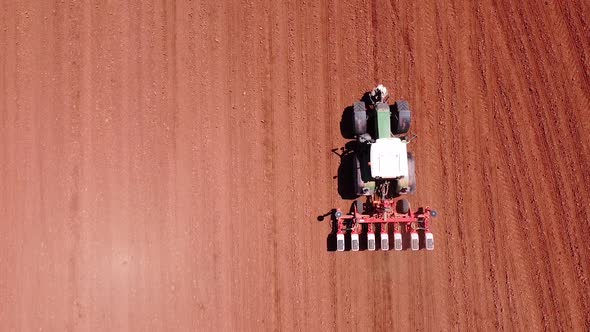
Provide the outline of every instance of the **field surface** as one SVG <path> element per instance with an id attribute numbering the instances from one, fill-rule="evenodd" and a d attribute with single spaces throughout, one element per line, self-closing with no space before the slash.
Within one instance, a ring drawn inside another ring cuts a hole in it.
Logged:
<path id="1" fill-rule="evenodd" d="M 480 331 L 512 330 L 590 331 L 590 2 L 586 1 L 260 1 L 206 1 L 2 1 L 0 12 L 0 327 L 10 331 L 165 331 L 357 330 Z M 410 199 L 414 206 L 430 205 L 440 212 L 432 227 L 437 245 L 433 252 L 328 252 L 329 222 L 316 219 L 336 207 L 347 208 L 352 204 L 338 193 L 340 158 L 330 150 L 345 146 L 340 127 L 343 111 L 378 82 L 389 87 L 393 99 L 407 99 L 413 109 L 413 133 L 419 136 L 410 146 L 417 160 L 418 193 Z"/>

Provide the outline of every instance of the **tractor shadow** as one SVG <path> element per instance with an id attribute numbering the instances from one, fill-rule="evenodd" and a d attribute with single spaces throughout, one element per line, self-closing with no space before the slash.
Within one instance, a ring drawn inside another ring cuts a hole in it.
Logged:
<path id="1" fill-rule="evenodd" d="M 355 174 L 356 170 L 355 157 L 355 149 L 357 145 L 354 130 L 355 121 L 354 116 L 354 107 L 351 105 L 344 108 L 340 122 L 340 132 L 343 138 L 349 140 L 344 147 L 335 148 L 330 151 L 339 157 L 340 161 L 337 174 L 334 178 L 337 178 L 338 193 L 341 198 L 347 200 L 353 200 L 357 198 L 355 186 Z M 328 212 L 317 217 L 317 221 L 322 222 L 328 218 L 330 219 L 331 231 L 326 240 L 327 251 L 336 251 L 336 236 L 338 228 L 337 221 L 333 215 L 337 210 L 333 209 Z M 369 107 L 371 103 L 368 91 L 359 100 L 365 102 L 369 119 L 367 129 L 368 133 L 374 133 L 375 129 L 373 122 L 375 122 L 370 120 L 374 113 Z M 345 237 L 345 251 L 351 250 L 351 243 L 349 231 Z M 367 248 L 366 237 L 361 237 L 359 245 L 361 250 Z M 350 206 L 349 212 L 352 212 L 354 208 L 354 200 Z"/>
<path id="2" fill-rule="evenodd" d="M 348 139 L 355 139 L 354 128 L 354 109 L 352 105 L 347 107 L 343 110 L 342 117 L 340 123 L 340 131 L 343 138 Z"/>
<path id="3" fill-rule="evenodd" d="M 337 185 L 338 193 L 342 199 L 355 199 L 357 198 L 355 186 L 355 171 L 356 173 L 355 153 L 356 141 L 348 141 L 344 147 L 332 149 L 332 152 L 340 158 L 340 161 L 337 174 L 334 178 L 337 178 Z"/>

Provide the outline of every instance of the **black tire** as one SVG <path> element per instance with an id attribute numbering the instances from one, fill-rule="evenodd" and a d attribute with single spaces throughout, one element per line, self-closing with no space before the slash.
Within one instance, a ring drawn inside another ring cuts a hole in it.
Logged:
<path id="1" fill-rule="evenodd" d="M 392 105 L 392 131 L 395 135 L 408 133 L 411 125 L 411 111 L 408 102 L 404 100 L 396 101 L 394 105 Z"/>
<path id="2" fill-rule="evenodd" d="M 407 152 L 408 166 L 408 186 L 409 188 L 408 193 L 413 195 L 416 191 L 416 186 L 415 165 L 415 161 L 413 156 L 411 152 Z"/>
<path id="3" fill-rule="evenodd" d="M 396 204 L 396 211 L 399 213 L 404 214 L 408 214 L 410 210 L 410 206 L 408 201 L 404 199 L 400 199 L 402 200 L 398 200 Z"/>
<path id="4" fill-rule="evenodd" d="M 354 155 L 353 161 L 354 169 L 355 192 L 356 195 L 362 195 L 363 182 L 360 167 L 360 162 L 357 155 Z"/>
<path id="5" fill-rule="evenodd" d="M 361 135 L 365 134 L 367 131 L 367 115 L 365 106 L 364 102 L 356 102 L 354 105 L 354 134 L 358 136 Z"/>
<path id="6" fill-rule="evenodd" d="M 410 109 L 408 101 L 404 100 L 399 100 L 395 102 L 396 110 L 399 111 L 410 111 Z"/>
<path id="7" fill-rule="evenodd" d="M 356 200 L 355 201 L 357 212 L 357 213 L 362 214 L 364 213 L 364 205 L 362 201 L 363 200 L 358 199 Z"/>
<path id="8" fill-rule="evenodd" d="M 364 162 L 363 159 L 359 159 L 359 155 L 355 154 L 353 160 L 354 158 L 354 162 L 355 168 L 354 173 L 355 192 L 357 196 L 368 196 L 373 194 L 372 190 L 366 187 L 368 179 L 366 174 L 364 174 L 363 167 L 361 166 L 361 162 Z"/>

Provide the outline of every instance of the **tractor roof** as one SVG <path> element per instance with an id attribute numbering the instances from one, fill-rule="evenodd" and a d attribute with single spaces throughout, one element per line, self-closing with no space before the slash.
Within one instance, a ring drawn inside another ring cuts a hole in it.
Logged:
<path id="1" fill-rule="evenodd" d="M 374 178 L 392 179 L 404 176 L 408 176 L 408 164 L 406 143 L 402 142 L 399 138 L 391 137 L 393 138 L 385 138 L 377 139 L 375 143 L 371 144 L 370 158 L 371 162 L 371 173 Z"/>

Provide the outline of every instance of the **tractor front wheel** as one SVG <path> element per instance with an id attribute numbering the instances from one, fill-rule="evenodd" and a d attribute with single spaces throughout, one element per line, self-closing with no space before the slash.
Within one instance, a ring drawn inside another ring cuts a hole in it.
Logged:
<path id="1" fill-rule="evenodd" d="M 392 113 L 392 130 L 395 135 L 405 134 L 409 131 L 411 123 L 411 111 L 408 102 L 404 100 L 399 100 L 394 103 L 390 108 Z"/>
<path id="2" fill-rule="evenodd" d="M 365 106 L 364 102 L 356 102 L 354 105 L 354 134 L 358 136 L 365 134 L 367 131 L 367 115 Z"/>

